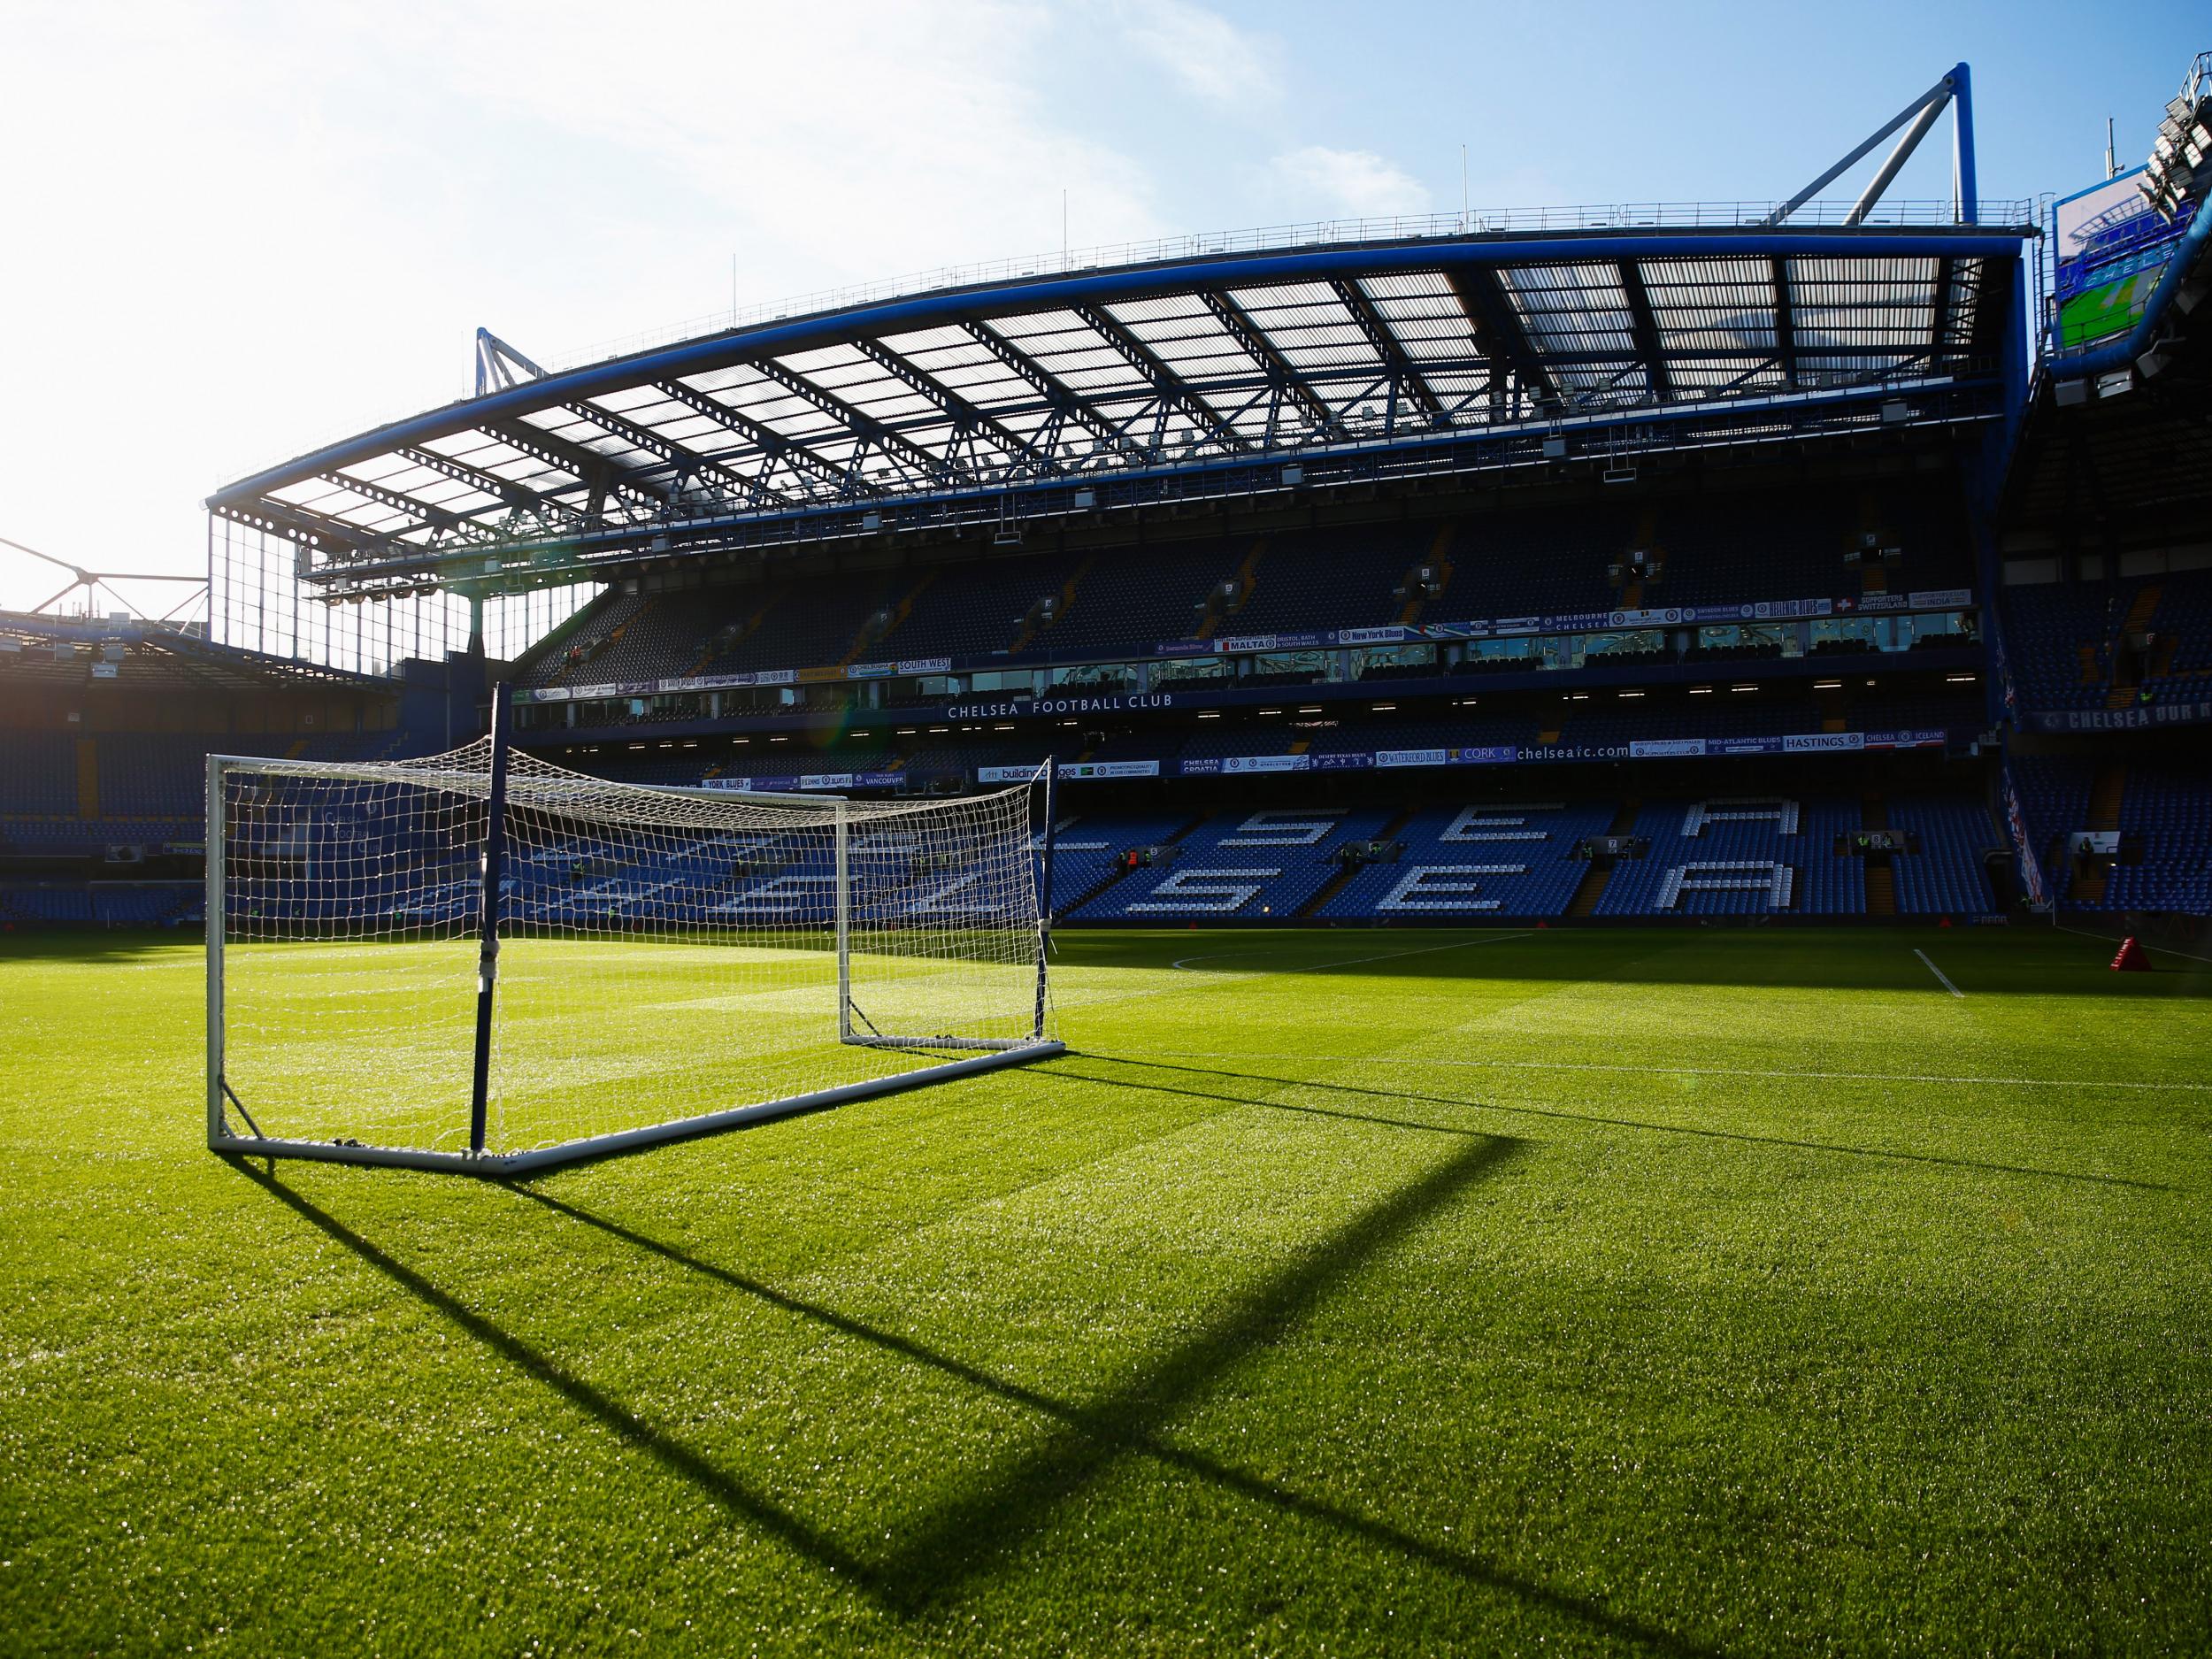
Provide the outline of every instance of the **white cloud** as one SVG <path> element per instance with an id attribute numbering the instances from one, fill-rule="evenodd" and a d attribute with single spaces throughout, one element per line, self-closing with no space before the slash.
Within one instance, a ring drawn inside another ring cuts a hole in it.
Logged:
<path id="1" fill-rule="evenodd" d="M 1431 210 L 1431 196 L 1426 187 L 1384 157 L 1366 150 L 1344 150 L 1318 146 L 1307 146 L 1275 157 L 1267 165 L 1269 187 L 1300 217 L 1358 216 L 1375 217 L 1424 213 Z"/>
<path id="2" fill-rule="evenodd" d="M 1052 99 L 1059 17 L 990 0 L 741 7 L 700 0 L 639 4 L 612 25 L 603 5 L 490 0 L 434 10 L 340 0 L 313 5 L 116 4 L 31 9 L 17 20 L 0 81 L 1 211 L 17 233 L 17 257 L 0 262 L 0 307 L 11 335 L 0 415 L 0 534 L 106 568 L 192 569 L 203 559 L 202 497 L 219 484 L 381 419 L 430 407 L 465 391 L 472 328 L 483 323 L 541 361 L 727 305 L 733 283 L 745 304 L 955 263 L 1044 251 L 1059 242 L 1061 189 L 1071 191 L 1081 242 L 1159 235 L 1153 175 L 1127 152 L 1074 130 Z M 56 586 L 35 562 L 0 551 L 0 603 L 31 603 Z"/>
<path id="3" fill-rule="evenodd" d="M 1274 104 L 1281 96 L 1281 52 L 1274 42 L 1241 31 L 1219 14 L 1182 0 L 1127 0 L 1119 9 L 1131 42 L 1191 93 L 1210 103 L 1244 111 L 1261 110 Z"/>

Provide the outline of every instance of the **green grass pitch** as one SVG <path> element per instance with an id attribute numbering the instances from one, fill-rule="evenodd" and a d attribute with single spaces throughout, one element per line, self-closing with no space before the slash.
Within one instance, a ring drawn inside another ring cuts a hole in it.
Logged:
<path id="1" fill-rule="evenodd" d="M 2212 963 L 2159 954 L 2155 974 L 2109 973 L 2110 944 L 2054 930 L 1064 933 L 1056 974 L 1065 1059 L 503 1185 L 404 1172 L 224 1163 L 201 1148 L 198 949 L 135 938 L 13 938 L 0 944 L 0 1653 L 70 1654 L 2176 1653 L 2205 1650 L 2212 1601 Z"/>

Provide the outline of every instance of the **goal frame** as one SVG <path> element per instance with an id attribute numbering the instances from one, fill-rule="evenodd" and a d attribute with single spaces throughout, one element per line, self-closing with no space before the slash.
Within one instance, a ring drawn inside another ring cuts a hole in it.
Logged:
<path id="1" fill-rule="evenodd" d="M 851 819 L 845 797 L 833 797 L 835 862 L 834 933 L 839 1041 L 856 1047 L 976 1051 L 916 1070 L 514 1152 L 486 1151 L 483 1146 L 489 1035 L 495 1015 L 500 916 L 498 902 L 509 703 L 503 686 L 495 695 L 493 723 L 493 780 L 489 793 L 480 914 L 482 926 L 470 1114 L 471 1149 L 461 1152 L 265 1135 L 227 1080 L 225 1068 L 226 821 L 224 780 L 227 773 L 280 766 L 268 757 L 209 754 L 205 779 L 206 1139 L 209 1150 L 221 1156 L 278 1158 L 513 1179 L 565 1165 L 902 1092 L 1064 1055 L 1067 1045 L 1045 1036 L 1051 916 L 1052 833 L 1056 763 L 1048 759 L 1038 771 L 1044 787 L 1042 863 L 1038 897 L 1035 1018 L 1031 1038 L 941 1040 L 856 1032 L 851 993 L 849 841 Z M 747 799 L 822 806 L 824 796 L 747 791 Z M 704 790 L 669 789 L 659 793 L 703 795 Z M 234 1110 L 249 1133 L 240 1133 L 230 1120 Z"/>

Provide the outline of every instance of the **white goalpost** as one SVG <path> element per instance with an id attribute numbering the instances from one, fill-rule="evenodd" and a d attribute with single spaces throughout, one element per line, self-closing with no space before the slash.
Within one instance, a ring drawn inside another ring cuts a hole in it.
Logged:
<path id="1" fill-rule="evenodd" d="M 349 764 L 211 756 L 207 779 L 207 1133 L 215 1151 L 508 1175 L 1058 1055 L 1045 964 L 1049 903 L 1050 771 L 1040 861 L 1026 785 L 979 796 L 910 803 L 650 787 L 588 777 L 506 749 L 503 705 L 491 738 L 423 760 Z"/>

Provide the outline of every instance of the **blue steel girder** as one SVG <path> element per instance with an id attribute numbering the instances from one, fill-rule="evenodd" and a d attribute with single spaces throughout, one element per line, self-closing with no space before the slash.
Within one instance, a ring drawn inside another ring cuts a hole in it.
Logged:
<path id="1" fill-rule="evenodd" d="M 472 525 L 473 521 L 458 513 L 375 483 L 349 475 L 341 469 L 332 468 L 316 475 L 323 480 L 378 502 L 395 510 L 411 514 L 418 522 L 416 527 L 429 528 L 435 534 L 449 534 Z"/>
<path id="2" fill-rule="evenodd" d="M 711 478 L 735 490 L 753 505 L 790 504 L 788 499 L 767 489 L 750 476 L 615 413 L 580 400 L 572 400 L 561 405 L 570 412 L 595 424 L 629 444 L 657 457 L 674 469 L 670 495 L 680 498 L 687 481 Z"/>
<path id="3" fill-rule="evenodd" d="M 1246 447 L 1233 429 L 1223 422 L 1218 412 L 1158 355 L 1101 307 L 1079 303 L 1069 309 L 1097 334 L 1133 368 L 1150 382 L 1158 407 L 1150 449 L 1154 454 L 1164 453 L 1165 419 L 1171 410 L 1179 410 L 1226 452 L 1233 454 Z"/>
<path id="4" fill-rule="evenodd" d="M 782 465 L 797 478 L 810 479 L 841 496 L 848 493 L 846 469 L 807 444 L 789 437 L 711 396 L 676 380 L 651 381 L 654 390 L 712 420 L 750 442 L 767 462 L 756 487 L 773 495 L 772 480 L 777 465 Z"/>
<path id="5" fill-rule="evenodd" d="M 1353 277 L 1334 279 L 1330 286 L 1390 373 L 1394 426 L 1394 405 L 1399 391 L 1409 396 L 1435 423 L 1447 416 L 1446 405 L 1429 385 L 1421 370 L 1406 353 L 1397 338 Z"/>
<path id="6" fill-rule="evenodd" d="M 1798 349 L 1795 332 L 1795 308 L 1786 259 L 1774 255 L 1767 262 L 1774 297 L 1776 346 L 1776 358 L 1788 385 L 1794 388 L 1799 383 Z"/>
<path id="7" fill-rule="evenodd" d="M 533 458 L 573 475 L 586 495 L 585 516 L 599 518 L 609 494 L 626 495 L 654 509 L 668 506 L 671 494 L 667 488 L 596 451 L 559 437 L 522 419 L 496 419 L 480 423 L 480 429 Z"/>
<path id="8" fill-rule="evenodd" d="M 1615 262 L 1617 275 L 1629 307 L 1632 336 L 1646 374 L 1647 388 L 1655 401 L 1665 402 L 1672 396 L 1672 385 L 1654 313 L 1639 261 L 1624 259 Z"/>
<path id="9" fill-rule="evenodd" d="M 862 465 L 871 445 L 901 468 L 905 481 L 911 482 L 917 469 L 923 480 L 932 483 L 972 484 L 982 481 L 971 474 L 964 474 L 943 458 L 914 442 L 903 434 L 788 368 L 772 357 L 764 357 L 749 365 L 754 370 L 842 424 L 856 441 L 848 472 L 856 488 L 865 488 Z"/>
<path id="10" fill-rule="evenodd" d="M 1272 443 L 1277 426 L 1276 413 L 1285 396 L 1304 408 L 1316 428 L 1326 433 L 1338 428 L 1338 415 L 1231 296 L 1220 290 L 1209 290 L 1202 296 L 1202 301 L 1235 342 L 1266 373 L 1271 401 L 1268 436 Z"/>
<path id="11" fill-rule="evenodd" d="M 1118 442 L 1120 431 L 1086 398 L 1070 388 L 982 318 L 964 318 L 961 326 L 974 340 L 1033 388 L 1044 401 L 1059 429 L 1071 423 L 1081 425 L 1109 448 Z"/>
<path id="12" fill-rule="evenodd" d="M 1521 396 L 1527 396 L 1536 412 L 1559 409 L 1564 402 L 1557 385 L 1539 357 L 1500 285 L 1494 271 L 1486 266 L 1447 271 L 1447 280 L 1467 318 L 1477 349 L 1490 365 L 1492 405 L 1509 405 L 1517 412 Z"/>
<path id="13" fill-rule="evenodd" d="M 415 446 L 403 446 L 394 452 L 410 462 L 497 497 L 513 512 L 533 513 L 549 521 L 563 514 L 573 514 L 573 511 L 549 496 L 509 480 L 432 450 Z"/>
<path id="14" fill-rule="evenodd" d="M 1064 470 L 1048 449 L 1041 450 L 1025 437 L 952 388 L 926 373 L 902 355 L 878 340 L 862 338 L 854 342 L 855 348 L 922 397 L 928 399 L 952 424 L 955 445 L 966 442 L 972 448 L 976 434 L 987 434 L 998 443 L 1011 461 L 1026 461 L 1029 471 L 1042 474 L 1055 474 Z"/>

